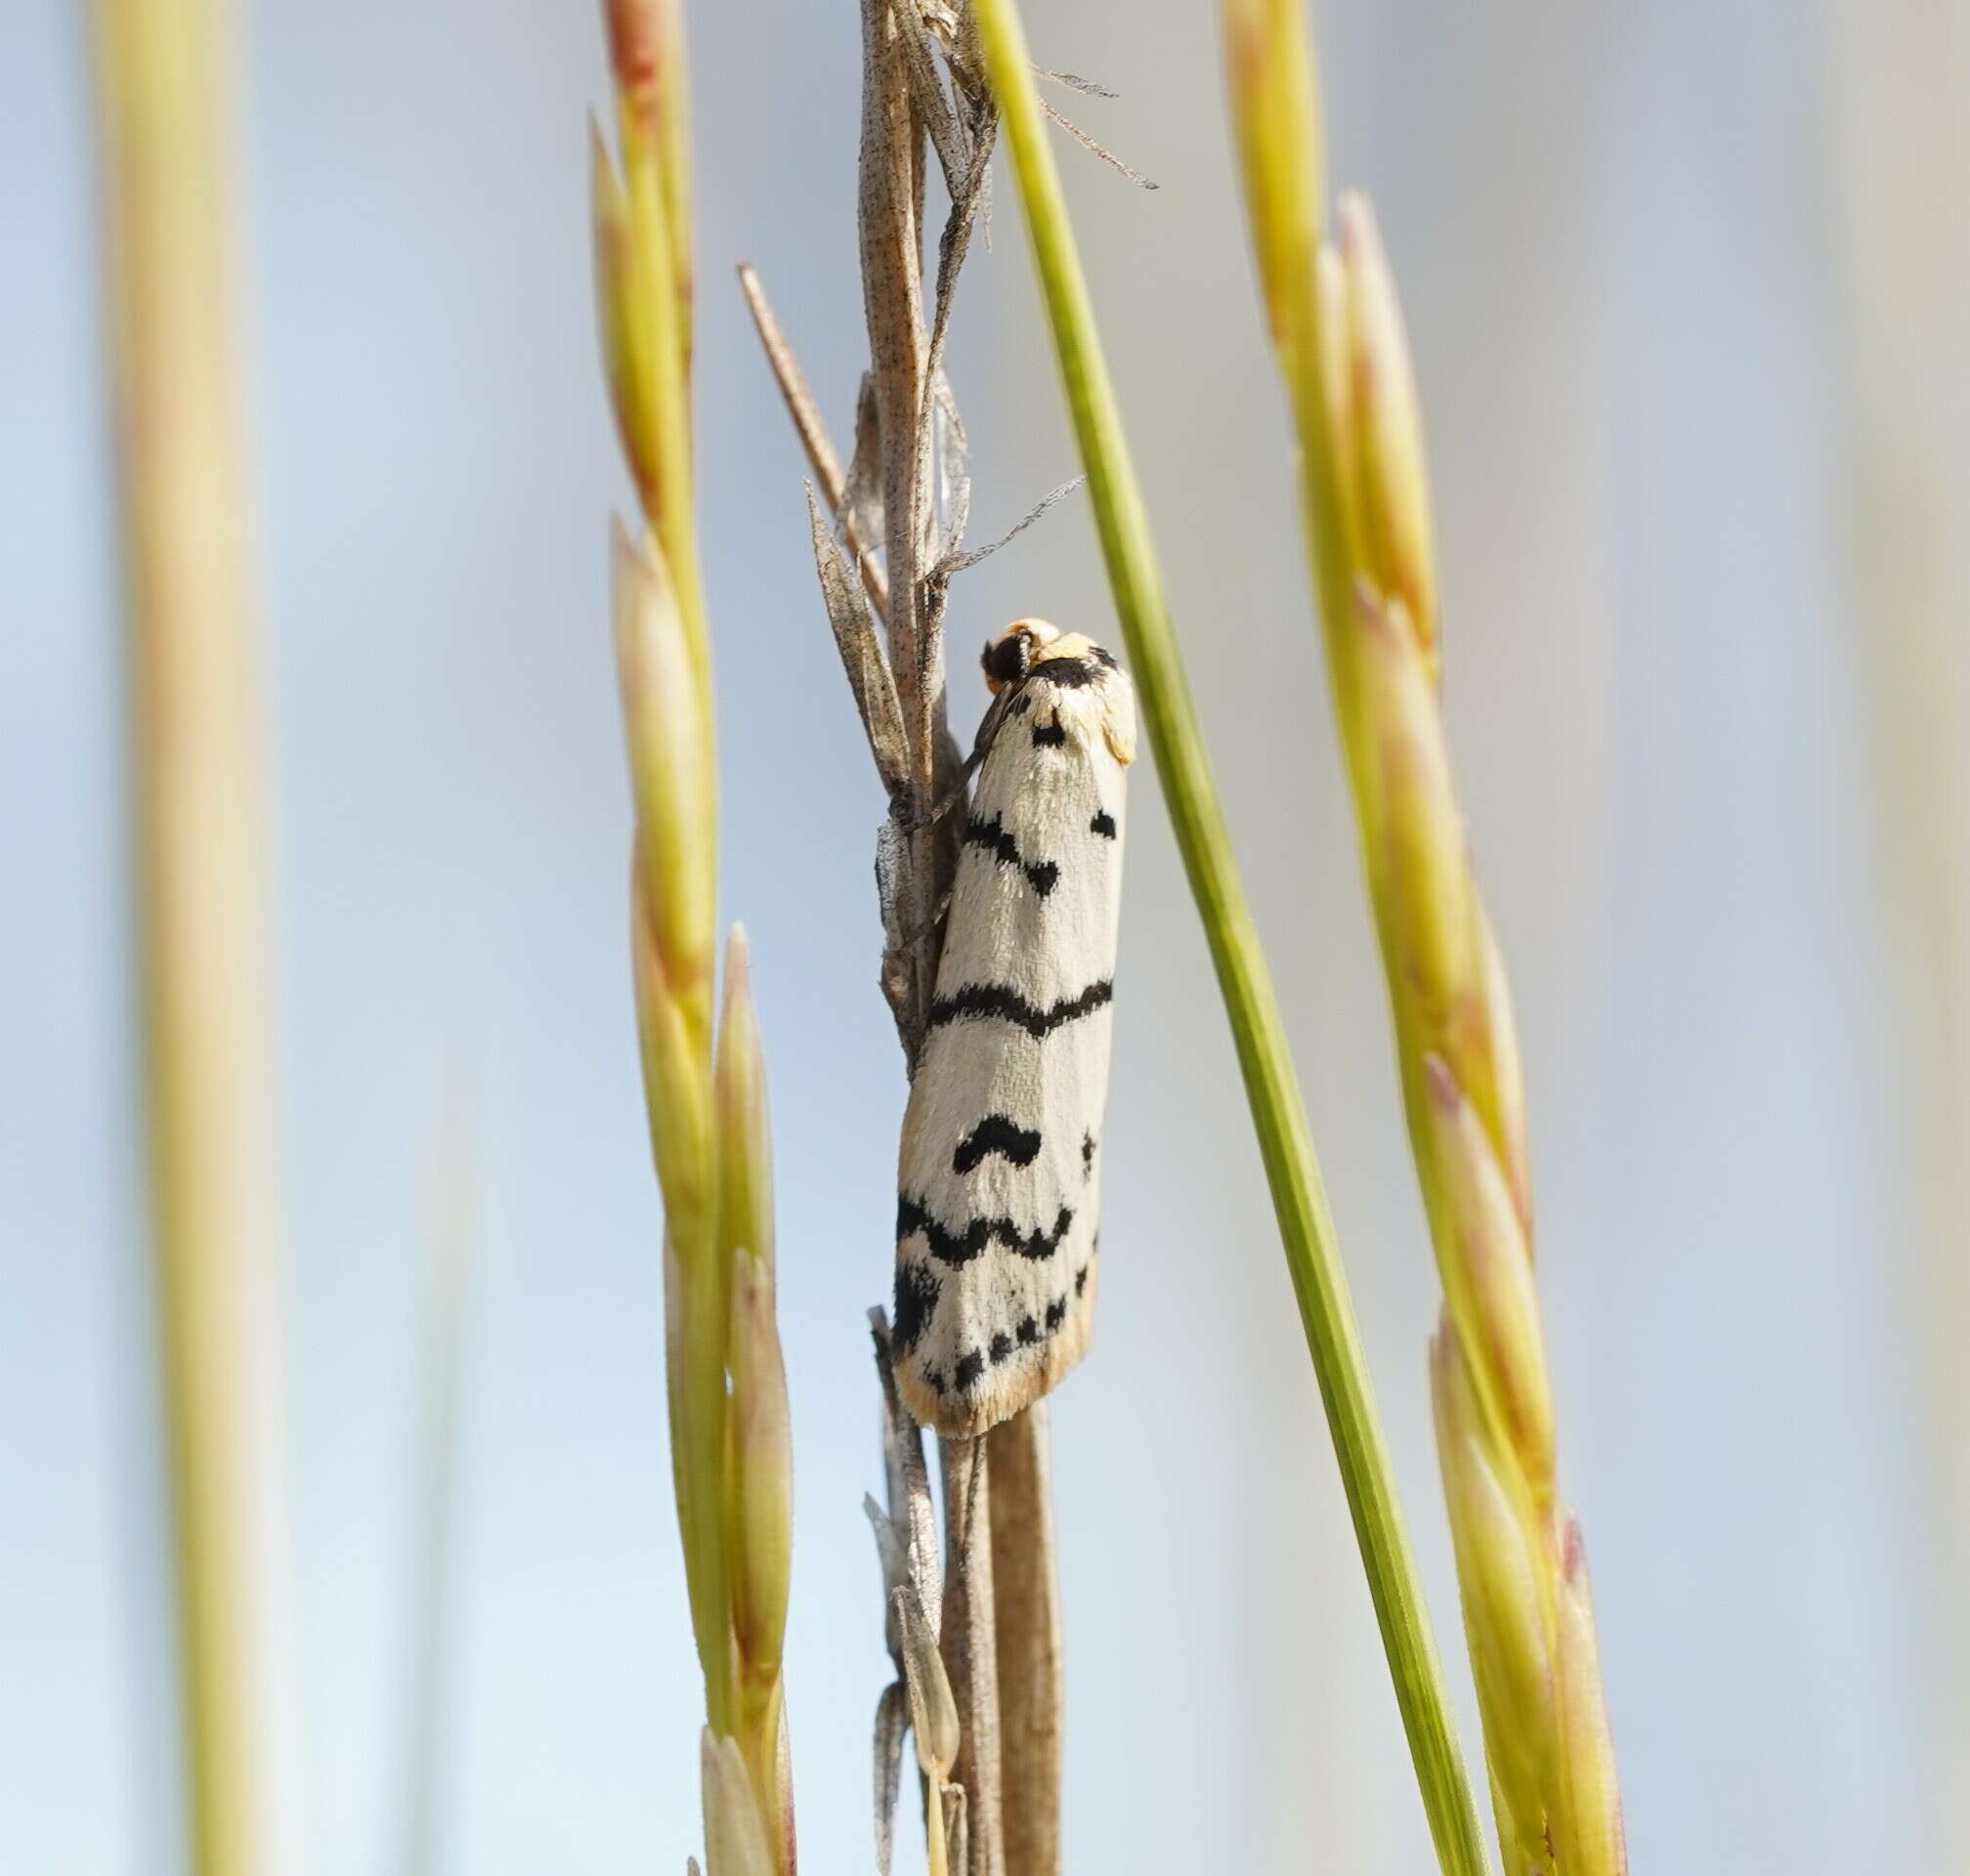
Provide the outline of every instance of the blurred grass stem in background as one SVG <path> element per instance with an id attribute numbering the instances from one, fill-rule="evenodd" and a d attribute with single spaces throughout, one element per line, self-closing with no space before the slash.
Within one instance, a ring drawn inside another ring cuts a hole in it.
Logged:
<path id="1" fill-rule="evenodd" d="M 132 813 L 150 1221 L 162 1359 L 192 1864 L 198 1876 L 255 1876 L 274 1867 L 272 1775 L 278 1732 L 265 1641 L 278 1592 L 269 1578 L 280 1555 L 273 1399 L 270 1086 L 260 810 L 263 792 L 237 380 L 228 133 L 230 98 L 225 10 L 213 0 L 99 0 L 94 13 L 97 113 L 127 590 Z"/>
<path id="2" fill-rule="evenodd" d="M 1163 793 L 1218 971 L 1293 1278 L 1436 1854 L 1443 1871 L 1475 1876 L 1485 1868 L 1478 1822 L 1368 1383 L 1367 1372 L 1304 1107 L 1264 959 L 1249 913 L 1184 670 L 1033 82 L 1033 69 L 1011 0 L 973 0 L 980 37 L 1001 110 L 1067 396 L 1088 475 L 1109 575 Z"/>
<path id="3" fill-rule="evenodd" d="M 1511 1876 L 1619 1876 L 1627 1862 L 1581 1534 L 1556 1493 L 1553 1409 L 1533 1273 L 1532 1206 L 1517 1035 L 1500 958 L 1471 872 L 1440 709 L 1437 607 L 1420 415 L 1394 284 L 1366 202 L 1343 201 L 1338 247 L 1322 239 L 1323 173 L 1316 81 L 1300 0 L 1226 0 L 1227 63 L 1253 234 L 1269 324 L 1299 433 L 1309 542 L 1340 728 L 1392 1007 L 1409 1131 L 1446 1300 L 1431 1366 L 1438 1446 L 1502 1850 Z"/>

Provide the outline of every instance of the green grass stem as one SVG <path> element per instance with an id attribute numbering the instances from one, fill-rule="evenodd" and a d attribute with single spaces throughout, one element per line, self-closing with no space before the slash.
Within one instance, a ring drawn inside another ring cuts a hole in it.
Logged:
<path id="1" fill-rule="evenodd" d="M 1012 0 L 974 0 L 974 10 L 1004 125 L 1065 389 L 1088 478 L 1110 581 L 1171 821 L 1207 936 L 1231 1028 L 1293 1281 L 1437 1857 L 1446 1876 L 1481 1876 L 1485 1869 L 1478 1823 L 1398 1503 L 1306 1112 L 1263 954 L 1251 917 L 1171 618 L 1144 510 L 1033 82 L 1032 67 Z"/>

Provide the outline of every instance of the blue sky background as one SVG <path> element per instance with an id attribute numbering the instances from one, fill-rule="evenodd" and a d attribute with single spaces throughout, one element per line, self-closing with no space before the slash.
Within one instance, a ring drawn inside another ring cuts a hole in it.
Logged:
<path id="1" fill-rule="evenodd" d="M 1605 12 L 1534 0 L 1326 2 L 1319 19 L 1335 170 L 1374 193 L 1403 289 L 1432 436 L 1451 718 L 1476 856 L 1517 984 L 1565 1473 L 1593 1558 L 1636 1869 L 1686 1873 L 1930 1866 L 1958 1790 L 1948 1690 L 1970 1676 L 1943 1606 L 1957 1489 L 1949 1356 L 1959 1244 L 1921 1156 L 1954 1153 L 1937 971 L 1959 971 L 1890 808 L 1919 725 L 1882 676 L 1903 624 L 1868 574 L 1866 522 L 1924 466 L 1884 445 L 1867 399 L 1960 408 L 1963 369 L 1947 349 L 1886 375 L 1897 234 L 1961 202 L 1956 171 L 1895 195 L 1905 138 L 1960 91 L 1951 13 L 1909 6 L 1668 5 Z M 544 0 L 263 1 L 242 11 L 242 229 L 259 478 L 292 1341 L 287 1355 L 304 1776 L 296 1826 L 314 1871 L 378 1876 L 399 1867 L 421 1170 L 447 1061 L 470 1064 L 481 1113 L 483 1233 L 468 1353 L 443 1758 L 443 1869 L 479 1876 L 678 1869 L 695 1845 L 698 1697 L 668 1502 L 657 1223 L 630 1031 L 623 909 L 626 804 L 609 655 L 605 526 L 625 492 L 599 386 L 585 232 L 584 112 L 604 97 L 594 9 Z M 177 1876 L 163 1573 L 133 1121 L 118 671 L 84 51 L 61 0 L 0 7 L 0 980 L 13 986 L 0 1099 L 0 1813 L 8 1867 L 76 1876 Z M 1058 1397 L 1069 1681 L 1069 1866 L 1418 1871 L 1429 1854 L 1203 951 L 1146 765 L 1132 836 L 1096 1352 Z M 869 1868 L 867 1728 L 885 1672 L 873 1550 L 858 1506 L 879 1477 L 862 1312 L 884 1289 L 899 1062 L 875 986 L 872 835 L 879 813 L 805 546 L 800 463 L 730 280 L 743 257 L 763 274 L 838 433 L 863 357 L 852 245 L 857 53 L 852 8 L 737 1 L 694 8 L 705 551 L 717 634 L 727 905 L 749 927 L 773 1077 L 799 1543 L 789 1664 L 806 1861 L 817 1872 Z M 1068 164 L 1101 309 L 1196 680 L 1298 1049 L 1437 1626 L 1476 1750 L 1424 1391 L 1435 1301 L 1300 556 L 1291 460 L 1262 341 L 1225 139 L 1213 10 L 1199 0 L 1079 0 L 1034 11 L 1041 59 L 1114 85 L 1120 102 L 1068 101 L 1157 192 Z M 989 539 L 1073 467 L 1009 195 L 972 265 L 952 351 Z M 964 579 L 951 618 L 959 649 L 1027 612 L 1112 627 L 1085 504 L 1077 499 Z M 1954 636 L 1916 646 L 1944 673 L 1921 723 L 1958 721 Z"/>

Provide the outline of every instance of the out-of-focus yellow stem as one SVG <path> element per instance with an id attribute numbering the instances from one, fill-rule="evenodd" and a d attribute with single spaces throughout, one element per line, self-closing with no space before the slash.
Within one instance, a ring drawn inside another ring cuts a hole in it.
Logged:
<path id="1" fill-rule="evenodd" d="M 134 838 L 151 1223 L 162 1350 L 193 1866 L 200 1876 L 251 1876 L 270 1867 L 265 1769 L 271 1723 L 256 1640 L 267 1609 L 259 1575 L 269 1549 L 250 1444 L 261 1429 L 252 1387 L 269 1237 L 265 998 L 258 815 L 261 791 L 235 356 L 224 19 L 216 0 L 97 0 L 95 48 L 127 582 Z"/>

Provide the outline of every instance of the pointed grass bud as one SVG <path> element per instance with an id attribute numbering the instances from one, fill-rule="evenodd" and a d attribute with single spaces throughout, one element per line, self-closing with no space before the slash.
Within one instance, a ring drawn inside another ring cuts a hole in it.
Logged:
<path id="1" fill-rule="evenodd" d="M 597 308 L 606 380 L 621 448 L 645 514 L 657 513 L 659 477 L 654 431 L 649 321 L 641 316 L 647 284 L 638 266 L 629 204 L 600 132 L 590 116 L 591 209 Z"/>
<path id="2" fill-rule="evenodd" d="M 663 216 L 663 265 L 651 286 L 662 284 L 675 305 L 686 354 L 693 284 L 689 214 L 690 194 L 688 100 L 681 0 L 605 0 L 605 16 L 631 195 L 647 177 Z"/>
<path id="3" fill-rule="evenodd" d="M 654 917 L 639 856 L 632 883 L 631 947 L 640 1051 L 654 1160 L 665 1206 L 666 1233 L 681 1259 L 694 1256 L 706 1240 L 718 1202 L 710 1082 L 700 1037 L 662 963 L 654 930 Z"/>
<path id="4" fill-rule="evenodd" d="M 1553 1412 L 1531 1262 L 1515 1200 L 1479 1117 L 1442 1058 L 1429 1053 L 1424 1062 L 1432 1216 L 1441 1236 L 1442 1278 L 1454 1329 L 1472 1365 L 1474 1385 L 1510 1447 L 1539 1508 L 1548 1505 L 1553 1487 Z"/>
<path id="5" fill-rule="evenodd" d="M 774 1256 L 774 1231 L 771 1146 L 764 1059 L 749 975 L 749 951 L 743 926 L 733 925 L 726 949 L 723 1003 L 716 1047 L 714 1081 L 722 1182 L 720 1234 L 726 1248 L 765 1264 L 770 1272 Z"/>
<path id="6" fill-rule="evenodd" d="M 1564 1876 L 1625 1876 L 1627 1865 L 1624 1829 L 1611 1737 L 1604 1703 L 1593 1608 L 1582 1537 L 1576 1519 L 1567 1518 L 1564 1531 L 1562 1576 L 1557 1602 L 1559 1749 L 1563 1764 L 1559 1812 L 1554 1827 L 1556 1858 Z"/>
<path id="7" fill-rule="evenodd" d="M 1363 565 L 1360 537 L 1358 447 L 1349 318 L 1349 289 L 1342 256 L 1331 241 L 1321 241 L 1316 255 L 1314 285 L 1318 303 L 1318 365 L 1331 471 L 1332 494 L 1340 519 L 1348 564 L 1352 569 Z"/>
<path id="8" fill-rule="evenodd" d="M 708 1060 L 715 917 L 715 817 L 710 712 L 707 678 L 689 638 L 661 549 L 652 536 L 633 543 L 619 522 L 614 538 L 617 644 L 642 880 L 657 967 L 669 996 L 679 1004 Z"/>
<path id="9" fill-rule="evenodd" d="M 732 1560 L 733 1624 L 744 1673 L 755 1685 L 766 1685 L 779 1678 L 786 1628 L 792 1541 L 792 1486 L 790 1417 L 783 1358 L 775 1321 L 772 1266 L 741 1250 L 733 1253 L 731 1307 L 731 1458 L 728 1536 Z"/>
<path id="10" fill-rule="evenodd" d="M 1388 600 L 1364 581 L 1356 589 L 1356 696 L 1366 718 L 1375 798 L 1369 819 L 1371 869 L 1387 906 L 1385 941 L 1392 947 L 1392 971 L 1399 976 L 1399 994 L 1419 1000 L 1426 1041 L 1438 1037 L 1475 987 L 1477 960 L 1474 904 L 1464 834 L 1434 681 L 1400 601 Z"/>
<path id="11" fill-rule="evenodd" d="M 1518 1205 L 1529 1258 L 1532 1253 L 1532 1201 L 1528 1147 L 1525 1134 L 1525 1097 L 1516 1023 L 1509 985 L 1495 934 L 1481 901 L 1474 891 L 1472 909 L 1478 943 L 1478 995 L 1455 1050 L 1456 1067 L 1468 1094 L 1481 1114 Z"/>
<path id="12" fill-rule="evenodd" d="M 1527 1519 L 1529 1508 L 1516 1501 L 1494 1465 L 1483 1416 L 1453 1328 L 1444 1323 L 1432 1343 L 1432 1392 L 1439 1458 L 1454 1547 L 1465 1625 L 1500 1813 L 1501 1835 L 1506 1835 L 1508 1814 L 1520 1840 L 1535 1844 L 1543 1838 L 1543 1793 L 1551 1789 L 1551 1745 L 1554 1724 L 1554 1675 L 1547 1642 L 1539 1564 Z"/>
<path id="13" fill-rule="evenodd" d="M 956 1703 L 936 1638 L 914 1589 L 904 1585 L 891 1593 L 901 1643 L 907 1690 L 921 1769 L 936 1790 L 943 1787 L 960 1750 L 960 1723 Z"/>
<path id="14" fill-rule="evenodd" d="M 701 1773 L 707 1876 L 774 1876 L 774 1866 L 749 1775 L 737 1743 L 730 1739 L 715 1739 L 708 1726 L 701 1734 Z"/>
<path id="15" fill-rule="evenodd" d="M 1393 281 L 1371 208 L 1363 197 L 1348 194 L 1340 204 L 1341 257 L 1346 277 L 1353 454 L 1362 568 L 1386 595 L 1400 601 L 1425 655 L 1434 683 L 1435 668 L 1435 594 L 1431 522 L 1421 420 L 1409 350 Z"/>
<path id="16" fill-rule="evenodd" d="M 612 68 L 619 97 L 639 119 L 653 121 L 663 106 L 666 81 L 665 61 L 670 39 L 681 29 L 673 17 L 675 9 L 664 0 L 604 0 L 605 22 Z M 677 81 L 674 75 L 669 78 L 673 89 Z"/>
<path id="17" fill-rule="evenodd" d="M 1300 0 L 1228 0 L 1224 8 L 1227 74 L 1254 240 L 1271 335 L 1290 377 L 1298 375 L 1307 364 L 1301 355 L 1310 340 L 1306 319 L 1306 297 L 1312 289 L 1313 255 L 1319 240 L 1323 184 L 1319 105 Z"/>
<path id="18" fill-rule="evenodd" d="M 724 1000 L 713 1073 L 721 1190 L 718 1242 L 731 1273 L 728 1369 L 731 1381 L 731 1465 L 729 1476 L 728 1542 L 732 1562 L 733 1624 L 743 1669 L 753 1688 L 769 1694 L 779 1676 L 786 1624 L 792 1533 L 791 1429 L 784 1364 L 775 1317 L 771 1160 L 764 1065 L 743 929 L 735 926 L 728 942 Z"/>

